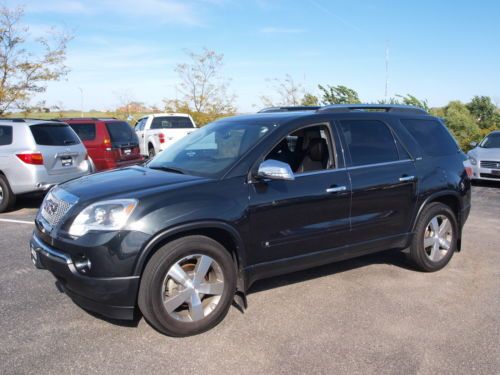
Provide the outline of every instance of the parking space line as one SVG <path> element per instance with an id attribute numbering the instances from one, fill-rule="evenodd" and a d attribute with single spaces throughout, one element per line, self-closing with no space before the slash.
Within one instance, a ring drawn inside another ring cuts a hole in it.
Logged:
<path id="1" fill-rule="evenodd" d="M 0 218 L 0 222 L 8 222 L 13 223 L 28 224 L 32 225 L 35 223 L 32 221 L 17 220 L 11 219 L 4 219 Z"/>

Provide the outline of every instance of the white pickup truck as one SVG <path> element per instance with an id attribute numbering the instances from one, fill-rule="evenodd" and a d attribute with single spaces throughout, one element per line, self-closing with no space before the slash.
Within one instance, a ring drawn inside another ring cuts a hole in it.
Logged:
<path id="1" fill-rule="evenodd" d="M 143 117 L 138 120 L 135 126 L 135 130 L 139 140 L 139 145 L 141 154 L 147 157 L 151 158 L 188 134 L 196 130 L 196 126 L 190 115 L 178 113 L 163 113 L 159 114 L 151 114 Z"/>

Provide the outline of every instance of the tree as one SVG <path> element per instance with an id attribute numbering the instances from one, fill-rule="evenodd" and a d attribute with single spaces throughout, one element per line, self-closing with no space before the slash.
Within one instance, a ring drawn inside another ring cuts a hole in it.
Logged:
<path id="1" fill-rule="evenodd" d="M 429 112 L 430 108 L 429 109 L 428 103 L 426 99 L 421 100 L 410 94 L 408 94 L 405 96 L 398 94 L 397 93 L 396 97 L 401 99 L 401 103 L 405 105 L 409 105 L 421 108 L 428 112 Z"/>
<path id="2" fill-rule="evenodd" d="M 303 97 L 300 104 L 306 106 L 316 106 L 320 105 L 318 97 L 310 93 L 308 93 L 306 92 Z"/>
<path id="3" fill-rule="evenodd" d="M 200 113 L 213 113 L 222 114 L 235 112 L 235 108 L 234 104 L 235 96 L 228 93 L 229 81 L 222 76 L 221 72 L 223 65 L 223 54 L 218 54 L 214 51 L 204 48 L 202 52 L 198 53 L 187 51 L 190 62 L 177 64 L 175 69 L 178 74 L 180 79 L 179 90 L 184 95 L 183 102 L 173 101 L 188 108 L 192 111 Z"/>
<path id="4" fill-rule="evenodd" d="M 486 96 L 474 96 L 470 103 L 466 105 L 478 125 L 481 129 L 485 129 L 490 128 L 498 117 L 494 115 L 496 114 L 497 109 L 496 105 L 492 101 L 490 97 Z M 500 124 L 496 123 L 497 127 Z"/>
<path id="5" fill-rule="evenodd" d="M 480 130 L 469 110 L 466 105 L 465 105 L 459 101 L 451 101 L 444 109 L 442 113 L 446 124 L 457 140 L 462 148 L 462 149 L 467 150 L 471 141 L 477 141 L 481 138 Z"/>
<path id="6" fill-rule="evenodd" d="M 318 88 L 323 92 L 322 103 L 326 105 L 333 104 L 357 104 L 361 103 L 359 99 L 358 93 L 354 90 L 342 85 L 335 86 L 327 85 L 326 87 L 318 84 Z"/>
<path id="7" fill-rule="evenodd" d="M 304 92 L 302 85 L 294 80 L 290 74 L 286 74 L 283 79 L 275 78 L 266 80 L 271 84 L 271 88 L 275 95 L 265 95 L 261 96 L 261 100 L 265 107 L 282 106 L 295 106 L 302 105 Z M 272 98 L 277 95 L 277 99 Z"/>
<path id="8" fill-rule="evenodd" d="M 41 51 L 38 55 L 29 51 L 25 46 L 29 42 L 28 37 L 29 28 L 21 26 L 21 21 L 24 14 L 23 8 L 10 9 L 5 6 L 0 6 L 0 115 L 4 114 L 9 110 L 15 108 L 26 108 L 29 101 L 34 94 L 41 93 L 46 90 L 46 82 L 59 80 L 68 74 L 69 69 L 65 65 L 67 45 L 71 38 L 69 34 L 62 34 L 53 29 L 49 32 L 50 38 L 41 37 L 33 41 Z M 31 51 L 37 49 L 30 46 Z"/>

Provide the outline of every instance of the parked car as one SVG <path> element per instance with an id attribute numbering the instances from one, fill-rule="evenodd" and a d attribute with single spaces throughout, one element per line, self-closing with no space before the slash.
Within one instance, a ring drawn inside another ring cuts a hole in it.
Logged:
<path id="1" fill-rule="evenodd" d="M 500 131 L 493 131 L 483 139 L 480 143 L 472 142 L 471 144 L 474 148 L 468 152 L 469 159 L 473 169 L 472 179 L 479 180 L 483 180 L 500 181 Z"/>
<path id="2" fill-rule="evenodd" d="M 158 114 L 153 114 L 140 118 L 135 125 L 135 130 L 138 136 L 140 144 L 140 150 L 141 154 L 149 158 L 153 157 L 185 136 L 196 130 L 196 126 L 190 115 L 178 113 L 162 113 Z"/>
<path id="3" fill-rule="evenodd" d="M 46 198 L 36 218 L 36 227 L 31 240 L 32 259 L 36 267 L 50 269 L 73 300 L 88 309 L 112 318 L 131 319 L 139 309 L 148 322 L 162 333 L 175 336 L 193 335 L 209 329 L 224 319 L 236 293 L 244 306 L 244 294 L 255 280 L 388 249 L 405 250 L 413 264 L 422 271 L 431 272 L 443 268 L 461 247 L 462 228 L 470 211 L 470 182 L 465 165 L 467 158 L 440 120 L 415 107 L 397 106 L 354 105 L 350 106 L 327 106 L 315 111 L 270 112 L 222 119 L 200 129 L 177 142 L 145 165 L 92 175 L 55 187 Z"/>
<path id="4" fill-rule="evenodd" d="M 144 159 L 140 153 L 139 146 L 139 141 L 131 126 L 127 122 L 111 118 L 66 118 L 61 120 L 69 124 L 78 135 L 87 149 L 91 161 L 96 171 L 118 168 L 142 163 Z"/>
<path id="5" fill-rule="evenodd" d="M 54 185 L 88 174 L 90 170 L 86 150 L 75 133 L 67 124 L 52 121 L 23 119 L 1 119 L 0 124 L 0 213 L 13 208 L 16 200 L 16 196 L 21 194 L 46 191 Z"/>

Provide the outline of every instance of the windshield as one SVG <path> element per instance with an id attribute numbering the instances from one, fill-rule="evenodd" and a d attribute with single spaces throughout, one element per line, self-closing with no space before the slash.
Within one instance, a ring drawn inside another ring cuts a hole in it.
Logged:
<path id="1" fill-rule="evenodd" d="M 493 133 L 495 134 L 491 134 L 484 138 L 485 139 L 481 142 L 480 147 L 485 148 L 500 148 L 500 133 Z"/>
<path id="2" fill-rule="evenodd" d="M 212 123 L 186 136 L 155 157 L 147 166 L 154 169 L 175 170 L 183 173 L 209 177 L 214 177 L 234 164 L 243 154 L 271 132 L 277 124 L 235 123 L 227 120 Z"/>

